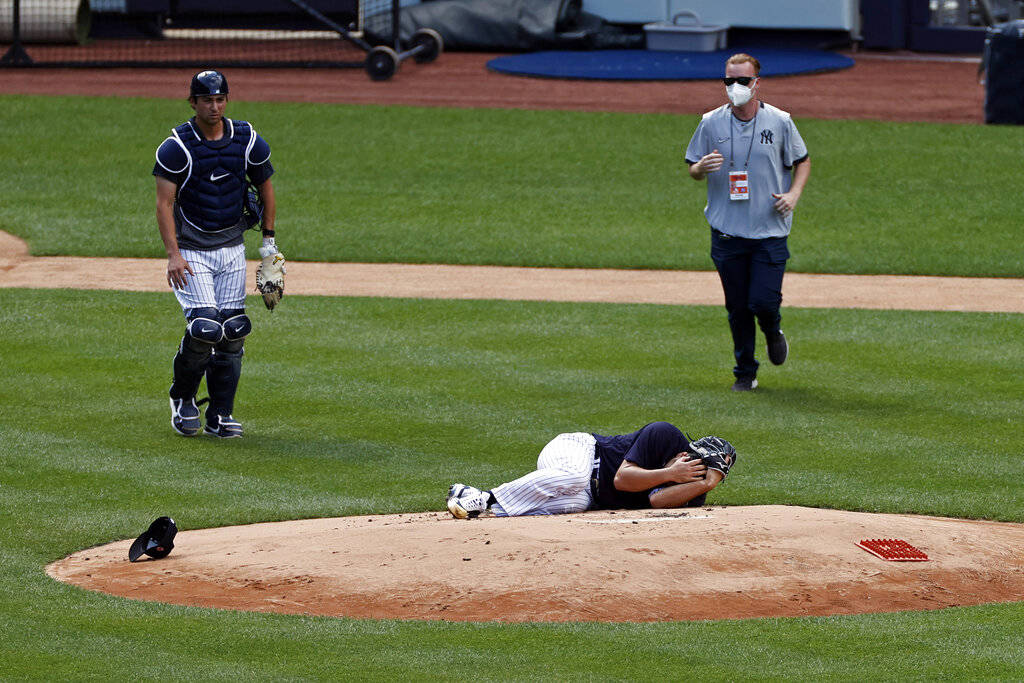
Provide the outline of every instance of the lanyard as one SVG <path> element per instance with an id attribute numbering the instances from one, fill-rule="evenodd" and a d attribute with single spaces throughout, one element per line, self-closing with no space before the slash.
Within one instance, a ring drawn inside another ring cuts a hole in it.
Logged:
<path id="1" fill-rule="evenodd" d="M 756 131 L 756 124 L 757 112 L 755 109 L 755 115 L 753 119 L 752 126 L 753 126 L 751 134 L 750 143 L 748 147 L 748 151 L 744 165 L 744 169 L 747 169 L 752 150 L 753 141 Z M 735 137 L 733 133 L 733 120 L 736 116 L 730 112 L 730 168 L 733 168 L 733 145 Z"/>

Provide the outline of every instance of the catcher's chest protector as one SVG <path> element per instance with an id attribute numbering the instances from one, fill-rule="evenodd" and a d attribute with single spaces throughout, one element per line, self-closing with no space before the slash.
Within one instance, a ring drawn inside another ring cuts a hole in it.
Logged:
<path id="1" fill-rule="evenodd" d="M 241 217 L 245 193 L 246 161 L 247 153 L 255 137 L 251 127 L 247 122 L 224 119 L 225 134 L 220 140 L 212 141 L 203 140 L 190 123 L 186 122 L 174 129 L 174 134 L 183 145 L 189 157 L 189 175 L 179 188 L 177 200 L 181 212 L 188 221 L 203 230 L 212 232 L 226 229 L 236 225 Z"/>

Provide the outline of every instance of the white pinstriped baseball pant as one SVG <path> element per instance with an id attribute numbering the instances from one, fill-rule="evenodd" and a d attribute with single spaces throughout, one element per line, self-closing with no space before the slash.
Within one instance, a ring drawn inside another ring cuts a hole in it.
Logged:
<path id="1" fill-rule="evenodd" d="M 492 508 L 497 516 L 548 515 L 581 512 L 587 510 L 592 502 L 590 484 L 595 458 L 596 439 L 590 433 L 565 433 L 557 436 L 544 447 L 538 457 L 537 470 L 515 480 L 501 485 L 490 490 L 499 504 Z"/>
<path id="2" fill-rule="evenodd" d="M 181 249 L 180 253 L 193 270 L 195 275 L 186 274 L 186 285 L 181 289 L 175 289 L 174 292 L 185 313 L 194 308 L 215 308 L 220 310 L 245 308 L 246 271 L 245 250 L 244 243 L 234 246 L 211 250 L 201 250 Z"/>

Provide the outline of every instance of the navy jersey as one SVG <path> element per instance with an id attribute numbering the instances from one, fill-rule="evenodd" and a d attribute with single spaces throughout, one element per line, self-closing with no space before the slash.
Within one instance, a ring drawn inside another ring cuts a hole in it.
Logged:
<path id="1" fill-rule="evenodd" d="M 241 244 L 247 224 L 243 218 L 243 208 L 248 183 L 259 186 L 273 175 L 269 146 L 255 131 L 249 123 L 224 118 L 224 136 L 217 140 L 206 140 L 192 119 L 176 127 L 157 149 L 153 174 L 168 179 L 177 186 L 174 214 L 179 248 L 207 250 Z"/>
<path id="2" fill-rule="evenodd" d="M 645 469 L 660 469 L 678 453 L 688 450 L 689 441 L 678 428 L 668 422 L 653 422 L 630 434 L 613 436 L 592 435 L 596 438 L 595 457 L 599 458 L 599 496 L 595 506 L 606 509 L 638 509 L 650 507 L 649 495 L 653 489 L 639 492 L 625 492 L 614 489 L 614 477 L 623 461 L 627 460 Z"/>

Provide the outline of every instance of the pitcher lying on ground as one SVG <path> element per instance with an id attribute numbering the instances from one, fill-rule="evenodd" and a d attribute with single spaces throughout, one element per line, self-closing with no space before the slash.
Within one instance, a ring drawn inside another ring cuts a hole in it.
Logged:
<path id="1" fill-rule="evenodd" d="M 488 510 L 498 516 L 513 516 L 574 513 L 592 509 L 621 509 L 696 507 L 704 504 L 706 494 L 722 481 L 736 461 L 736 451 L 730 443 L 718 437 L 707 436 L 693 442 L 671 423 L 655 421 L 630 434 L 611 436 L 583 433 L 561 433 L 547 444 L 538 457 L 537 470 L 487 491 L 455 483 L 449 488 L 447 506 L 453 516 L 460 519 L 475 517 Z"/>

